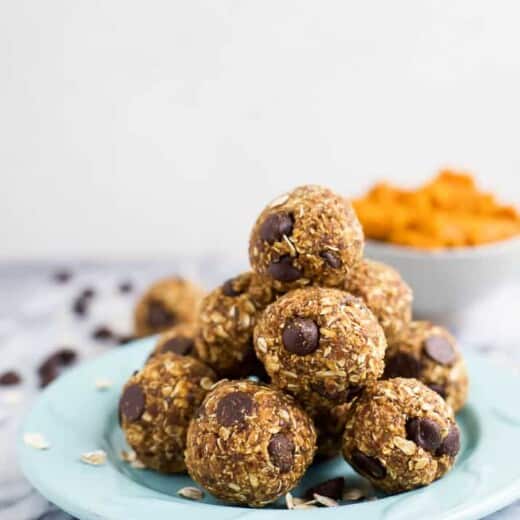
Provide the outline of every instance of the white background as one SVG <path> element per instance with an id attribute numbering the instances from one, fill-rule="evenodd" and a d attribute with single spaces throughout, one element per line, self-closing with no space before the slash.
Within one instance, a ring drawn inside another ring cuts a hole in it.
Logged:
<path id="1" fill-rule="evenodd" d="M 0 5 L 0 260 L 33 257 L 52 258 L 67 254 L 80 257 L 152 257 L 217 251 L 245 259 L 248 230 L 260 208 L 278 193 L 303 182 L 324 183 L 346 194 L 358 194 L 376 179 L 384 177 L 413 185 L 427 178 L 440 166 L 449 165 L 473 169 L 482 183 L 514 203 L 520 201 L 520 38 L 518 1 L 368 1 L 250 1 L 155 1 L 1 0 Z"/>

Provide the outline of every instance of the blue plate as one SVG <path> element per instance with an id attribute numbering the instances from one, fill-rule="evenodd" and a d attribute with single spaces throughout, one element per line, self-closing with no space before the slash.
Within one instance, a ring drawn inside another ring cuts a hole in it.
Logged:
<path id="1" fill-rule="evenodd" d="M 331 508 L 287 511 L 282 500 L 265 509 L 252 509 L 225 505 L 207 494 L 202 502 L 193 502 L 177 496 L 178 489 L 194 483 L 186 476 L 165 476 L 146 470 L 132 468 L 120 459 L 120 451 L 127 447 L 117 421 L 116 410 L 121 387 L 134 370 L 141 366 L 155 341 L 151 337 L 107 354 L 68 372 L 43 392 L 25 422 L 18 444 L 19 457 L 23 471 L 32 484 L 53 503 L 80 519 L 125 520 L 158 520 L 207 517 L 213 520 L 228 520 L 244 517 L 248 519 L 329 518 L 397 519 L 401 520 L 422 518 L 458 520 L 480 518 L 520 498 L 520 407 L 518 403 L 520 392 L 520 379 L 494 366 L 480 357 L 467 356 L 472 384 L 469 403 L 457 418 L 462 431 L 462 449 L 454 469 L 444 478 L 425 488 L 372 501 Z M 343 474 L 349 483 L 362 480 L 339 458 L 313 465 L 293 494 L 298 497 L 309 486 Z M 81 453 L 103 448 L 108 455 L 107 465 L 93 467 L 78 461 Z M 23 432 L 39 432 L 52 444 L 49 450 L 37 450 L 23 444 Z M 108 377 L 115 384 L 106 391 L 95 390 L 95 380 Z"/>

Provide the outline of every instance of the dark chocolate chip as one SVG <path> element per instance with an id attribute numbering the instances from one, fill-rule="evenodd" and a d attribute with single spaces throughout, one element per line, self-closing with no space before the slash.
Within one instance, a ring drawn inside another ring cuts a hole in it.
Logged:
<path id="1" fill-rule="evenodd" d="M 360 451 L 356 449 L 352 454 L 351 459 L 352 464 L 356 470 L 360 472 L 377 480 L 382 479 L 386 476 L 386 469 L 383 465 L 377 458 L 369 456 Z"/>
<path id="2" fill-rule="evenodd" d="M 70 270 L 63 269 L 54 273 L 53 278 L 57 283 L 62 283 L 62 284 L 67 282 L 72 278 L 72 274 Z"/>
<path id="3" fill-rule="evenodd" d="M 72 305 L 72 310 L 74 314 L 81 317 L 85 316 L 87 314 L 89 301 L 84 298 L 80 297 L 76 299 L 75 299 Z"/>
<path id="4" fill-rule="evenodd" d="M 153 300 L 148 303 L 147 322 L 150 327 L 154 329 L 160 329 L 175 325 L 175 317 L 173 313 L 167 309 L 165 307 L 162 302 Z"/>
<path id="5" fill-rule="evenodd" d="M 21 377 L 17 372 L 10 370 L 12 371 L 7 371 L 1 374 L 0 377 L 0 386 L 11 386 L 18 385 L 21 381 Z"/>
<path id="6" fill-rule="evenodd" d="M 427 418 L 412 418 L 407 421 L 406 426 L 407 438 L 420 447 L 434 454 L 441 444 L 441 427 L 434 421 Z"/>
<path id="7" fill-rule="evenodd" d="M 73 350 L 68 348 L 64 348 L 57 351 L 47 358 L 44 361 L 38 368 L 38 372 L 40 379 L 40 387 L 45 387 L 62 373 L 63 370 L 73 364 L 77 358 L 77 353 Z"/>
<path id="8" fill-rule="evenodd" d="M 234 278 L 228 280 L 224 283 L 222 287 L 222 291 L 224 295 L 230 297 L 234 297 L 240 295 L 244 291 L 240 290 L 236 290 L 233 285 L 233 284 L 235 280 Z"/>
<path id="9" fill-rule="evenodd" d="M 278 467 L 281 473 L 285 473 L 291 470 L 293 465 L 295 445 L 290 436 L 281 432 L 273 435 L 268 445 L 268 451 L 271 462 L 277 467 Z"/>
<path id="10" fill-rule="evenodd" d="M 329 250 L 325 250 L 320 253 L 320 257 L 331 267 L 336 269 L 340 267 L 341 267 L 342 263 L 341 258 L 331 251 Z"/>
<path id="11" fill-rule="evenodd" d="M 385 365 L 384 378 L 404 377 L 405 378 L 418 378 L 421 371 L 421 365 L 419 360 L 410 354 L 404 353 L 398 353 L 386 360 Z"/>
<path id="12" fill-rule="evenodd" d="M 93 298 L 95 295 L 95 289 L 91 288 L 92 287 L 87 287 L 81 292 L 80 297 L 82 299 L 88 300 Z"/>
<path id="13" fill-rule="evenodd" d="M 94 339 L 103 341 L 113 339 L 115 338 L 115 334 L 113 332 L 108 326 L 102 325 L 100 326 L 99 326 L 92 332 L 92 336 Z"/>
<path id="14" fill-rule="evenodd" d="M 361 395 L 363 391 L 363 387 L 355 386 L 351 386 L 347 391 L 346 402 L 348 403 L 353 401 L 353 400 Z"/>
<path id="15" fill-rule="evenodd" d="M 138 384 L 132 384 L 126 387 L 121 397 L 119 405 L 121 413 L 128 421 L 137 421 L 142 415 L 145 408 L 145 396 L 143 391 Z"/>
<path id="16" fill-rule="evenodd" d="M 251 415 L 253 410 L 253 401 L 250 395 L 241 391 L 235 391 L 224 396 L 217 405 L 216 416 L 218 423 L 227 427 L 244 422 L 246 417 Z"/>
<path id="17" fill-rule="evenodd" d="M 278 259 L 271 262 L 267 269 L 269 275 L 276 280 L 284 282 L 291 282 L 301 278 L 302 272 L 297 268 L 293 266 L 292 262 L 292 258 L 288 255 L 283 255 Z"/>
<path id="18" fill-rule="evenodd" d="M 312 319 L 302 318 L 293 318 L 285 324 L 282 335 L 283 344 L 286 350 L 297 355 L 306 355 L 315 351 L 319 345 L 319 327 Z"/>
<path id="19" fill-rule="evenodd" d="M 161 352 L 172 352 L 179 355 L 186 355 L 191 353 L 194 347 L 194 342 L 192 338 L 182 336 L 178 336 L 170 339 L 164 343 L 161 347 Z"/>
<path id="20" fill-rule="evenodd" d="M 425 339 L 423 343 L 423 347 L 426 354 L 433 360 L 443 365 L 451 365 L 456 359 L 456 354 L 452 345 L 448 339 L 440 335 L 434 335 Z"/>
<path id="21" fill-rule="evenodd" d="M 438 394 L 443 398 L 445 399 L 446 397 L 446 389 L 444 385 L 438 384 L 428 384 L 427 386 L 432 390 Z"/>
<path id="22" fill-rule="evenodd" d="M 326 481 L 308 489 L 305 493 L 305 497 L 310 500 L 314 499 L 314 494 L 317 494 L 328 497 L 334 500 L 341 500 L 345 484 L 345 479 L 342 477 L 338 477 Z"/>
<path id="23" fill-rule="evenodd" d="M 118 344 L 121 345 L 125 345 L 137 339 L 137 336 L 129 334 L 130 335 L 120 335 L 117 339 Z"/>
<path id="24" fill-rule="evenodd" d="M 267 216 L 260 228 L 259 233 L 261 239 L 271 244 L 278 241 L 282 240 L 284 235 L 289 237 L 292 233 L 294 223 L 293 218 L 291 215 L 285 212 L 279 212 Z"/>
<path id="25" fill-rule="evenodd" d="M 443 439 L 436 453 L 437 456 L 447 455 L 453 457 L 457 455 L 460 449 L 460 433 L 458 427 L 454 424 L 449 431 L 448 435 Z"/>
<path id="26" fill-rule="evenodd" d="M 133 285 L 131 281 L 124 281 L 120 283 L 118 287 L 119 292 L 125 294 L 125 293 L 129 293 L 133 291 Z"/>

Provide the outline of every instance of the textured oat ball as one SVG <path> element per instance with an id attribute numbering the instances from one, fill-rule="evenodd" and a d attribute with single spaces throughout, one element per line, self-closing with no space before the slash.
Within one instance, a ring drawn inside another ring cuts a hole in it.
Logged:
<path id="1" fill-rule="evenodd" d="M 194 324 L 184 323 L 175 326 L 162 333 L 158 338 L 154 348 L 149 357 L 149 360 L 162 353 L 171 352 L 182 356 L 187 355 L 194 357 L 196 357 L 195 345 L 196 327 Z"/>
<path id="2" fill-rule="evenodd" d="M 312 461 L 315 451 L 316 435 L 312 421 L 290 396 L 268 386 L 244 380 L 240 381 L 222 381 L 208 394 L 189 427 L 187 440 L 186 463 L 190 476 L 215 496 L 228 502 L 258 506 L 268 504 L 295 487 Z"/>
<path id="3" fill-rule="evenodd" d="M 161 332 L 181 323 L 195 323 L 200 301 L 204 295 L 201 288 L 192 282 L 178 277 L 170 277 L 156 282 L 145 292 L 136 305 L 134 316 L 134 326 L 136 335 L 145 336 Z"/>
<path id="4" fill-rule="evenodd" d="M 216 380 L 214 372 L 198 360 L 187 356 L 180 356 L 171 352 L 158 355 L 148 362 L 143 369 L 131 377 L 124 387 L 119 404 L 119 414 L 121 425 L 128 443 L 135 451 L 139 460 L 149 468 L 168 473 L 185 471 L 184 453 L 189 422 L 209 389 Z"/>
<path id="5" fill-rule="evenodd" d="M 362 228 L 350 203 L 340 196 L 325 188 L 318 186 L 310 185 L 297 188 L 291 192 L 278 198 L 265 208 L 258 218 L 251 233 L 249 248 L 250 261 L 254 271 L 268 277 L 275 289 L 284 292 L 290 289 L 312 284 L 324 286 L 338 286 L 348 278 L 353 267 L 361 260 L 364 243 Z"/>
<path id="6" fill-rule="evenodd" d="M 361 299 L 340 290 L 315 287 L 310 287 L 289 292 L 267 307 L 260 316 L 254 334 L 255 350 L 275 386 L 294 395 L 313 417 L 321 412 L 348 401 L 366 384 L 379 378 L 383 372 L 386 341 L 383 331 L 377 320 Z"/>
<path id="7" fill-rule="evenodd" d="M 253 331 L 259 311 L 266 306 L 273 294 L 269 288 L 264 288 L 254 273 L 246 272 L 229 280 L 209 293 L 202 301 L 198 321 L 198 332 L 195 343 L 196 351 L 199 358 L 210 366 L 222 377 L 234 378 L 249 375 L 258 365 L 254 351 L 252 340 Z"/>
<path id="8" fill-rule="evenodd" d="M 461 354 L 454 337 L 444 328 L 425 321 L 412 321 L 397 341 L 390 342 L 386 353 L 384 378 L 399 377 L 412 377 L 418 379 L 442 396 L 452 408 L 456 412 L 462 408 L 467 400 L 468 388 L 468 376 L 465 362 Z"/>
<path id="9" fill-rule="evenodd" d="M 362 298 L 370 309 L 378 319 L 389 342 L 400 334 L 410 321 L 412 314 L 412 291 L 395 269 L 383 263 L 364 258 L 352 272 L 345 287 L 351 293 Z"/>
<path id="10" fill-rule="evenodd" d="M 407 490 L 426 485 L 443 476 L 453 465 L 460 446 L 460 434 L 451 409 L 440 396 L 415 379 L 396 378 L 384 381 L 379 381 L 365 388 L 362 394 L 349 411 L 343 441 L 343 454 L 346 460 L 360 473 L 371 481 L 374 486 L 391 493 Z"/>

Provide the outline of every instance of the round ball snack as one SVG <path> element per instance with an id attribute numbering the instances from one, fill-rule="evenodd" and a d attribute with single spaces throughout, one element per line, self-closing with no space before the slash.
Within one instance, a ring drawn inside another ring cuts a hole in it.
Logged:
<path id="1" fill-rule="evenodd" d="M 276 290 L 284 292 L 290 289 L 312 284 L 324 286 L 339 286 L 348 278 L 352 269 L 362 258 L 364 239 L 361 226 L 350 203 L 342 197 L 325 188 L 318 186 L 310 185 L 300 187 L 272 202 L 258 217 L 251 234 L 249 248 L 249 256 L 253 270 L 269 278 Z"/>
<path id="2" fill-rule="evenodd" d="M 322 412 L 327 412 L 335 406 L 350 401 L 360 388 L 380 377 L 383 372 L 386 341 L 383 331 L 376 318 L 360 299 L 340 290 L 314 287 L 310 287 L 289 292 L 267 307 L 259 318 L 254 334 L 255 348 L 257 355 L 264 365 L 273 385 L 294 395 L 313 417 Z"/>
<path id="3" fill-rule="evenodd" d="M 148 289 L 138 302 L 135 309 L 134 318 L 135 333 L 139 336 L 144 336 L 162 332 L 180 323 L 195 323 L 200 302 L 203 296 L 203 290 L 194 283 L 179 277 L 170 277 L 156 282 Z"/>
<path id="4" fill-rule="evenodd" d="M 162 353 L 171 352 L 182 356 L 187 355 L 194 357 L 196 357 L 195 345 L 196 327 L 192 324 L 184 323 L 175 326 L 160 335 L 152 352 L 149 357 L 150 359 Z"/>
<path id="5" fill-rule="evenodd" d="M 390 493 L 408 490 L 429 484 L 444 475 L 453 465 L 460 446 L 460 434 L 451 409 L 440 396 L 415 379 L 396 378 L 377 382 L 364 389 L 362 394 L 349 411 L 343 441 L 343 455 L 353 468 L 371 481 L 374 486 Z"/>
<path id="6" fill-rule="evenodd" d="M 466 401 L 468 392 L 468 376 L 466 366 L 458 347 L 455 338 L 444 328 L 425 321 L 412 321 L 397 341 L 390 342 L 386 353 L 384 378 L 399 377 L 412 377 L 418 379 L 442 396 L 452 408 L 456 412 L 462 408 Z"/>
<path id="7" fill-rule="evenodd" d="M 386 264 L 364 258 L 352 272 L 345 287 L 351 293 L 362 298 L 379 321 L 389 342 L 398 336 L 412 319 L 412 292 L 410 288 L 403 280 L 398 272 Z"/>
<path id="8" fill-rule="evenodd" d="M 311 420 L 292 398 L 269 386 L 243 381 L 222 381 L 208 394 L 188 430 L 186 457 L 186 464 L 191 477 L 215 496 L 226 501 L 253 506 L 263 506 L 273 501 L 295 487 L 312 461 L 315 452 L 316 434 Z"/>
<path id="9" fill-rule="evenodd" d="M 209 293 L 202 301 L 198 321 L 198 332 L 195 343 L 196 351 L 199 358 L 210 366 L 222 377 L 242 377 L 248 375 L 257 363 L 252 342 L 252 336 L 258 312 L 270 301 L 266 299 L 273 297 L 270 290 L 263 291 L 257 276 L 253 273 L 247 272 L 229 280 Z"/>
<path id="10" fill-rule="evenodd" d="M 133 375 L 126 384 L 120 399 L 119 408 L 120 423 L 128 443 L 134 450 L 138 458 L 146 467 L 168 473 L 181 472 L 185 470 L 184 453 L 189 422 L 216 379 L 212 370 L 199 361 L 188 356 L 180 356 L 171 352 L 167 352 L 156 356 L 147 363 L 142 370 Z"/>

